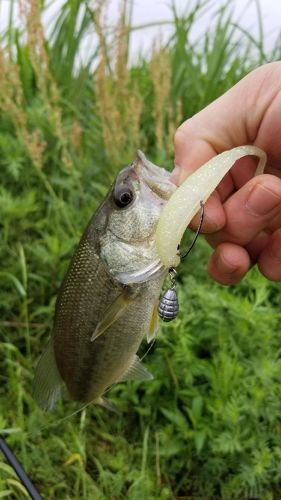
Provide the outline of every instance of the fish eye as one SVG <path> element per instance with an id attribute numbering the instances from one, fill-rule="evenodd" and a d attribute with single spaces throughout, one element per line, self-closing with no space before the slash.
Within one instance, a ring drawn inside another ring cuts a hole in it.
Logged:
<path id="1" fill-rule="evenodd" d="M 115 203 L 119 208 L 123 208 L 129 205 L 133 200 L 134 196 L 133 197 L 133 192 L 126 186 L 122 186 L 114 190 L 114 199 Z"/>

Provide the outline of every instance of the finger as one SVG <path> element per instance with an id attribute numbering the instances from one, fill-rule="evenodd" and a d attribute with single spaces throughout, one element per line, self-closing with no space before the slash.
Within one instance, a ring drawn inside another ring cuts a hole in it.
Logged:
<path id="1" fill-rule="evenodd" d="M 251 265 L 249 254 L 244 248 L 232 243 L 223 243 L 217 247 L 217 248 L 211 257 L 208 266 L 209 275 L 218 282 L 224 285 L 228 285 L 238 283 L 244 276 L 249 269 Z"/>
<path id="2" fill-rule="evenodd" d="M 261 231 L 250 243 L 245 246 L 245 247 L 247 251 L 250 256 L 252 263 L 256 263 L 261 253 L 266 246 L 268 244 L 271 237 L 271 233 L 266 231 Z"/>
<path id="3" fill-rule="evenodd" d="M 262 274 L 269 279 L 273 281 L 281 281 L 281 230 L 279 229 L 273 233 L 268 244 L 260 254 L 258 262 L 258 266 Z"/>
<path id="4" fill-rule="evenodd" d="M 219 191 L 215 190 L 204 205 L 204 218 L 201 233 L 212 233 L 219 230 L 224 226 L 225 222 L 225 217 L 224 210 L 220 198 Z M 189 227 L 194 230 L 196 230 L 198 226 L 200 219 L 200 210 L 195 216 L 190 223 Z M 171 181 L 178 185 L 179 178 L 177 174 L 177 166 L 171 177 Z M 180 166 L 179 168 L 178 172 L 180 172 Z"/>
<path id="5" fill-rule="evenodd" d="M 254 176 L 257 168 L 258 160 L 256 157 L 247 156 L 239 159 L 231 169 L 230 173 L 234 185 L 237 190 L 239 189 Z M 281 170 L 270 166 L 267 162 L 264 172 L 268 174 L 275 175 L 278 177 L 281 177 Z"/>
<path id="6" fill-rule="evenodd" d="M 204 217 L 201 232 L 207 234 L 219 231 L 225 224 L 226 220 L 224 210 L 218 194 L 215 191 L 204 205 Z M 200 221 L 201 209 L 195 216 L 192 220 L 189 226 L 192 230 L 197 230 Z"/>
<path id="7" fill-rule="evenodd" d="M 257 168 L 258 160 L 256 157 L 246 156 L 248 157 L 244 157 L 237 161 L 231 170 L 231 175 L 234 186 L 237 190 L 239 189 L 251 179 L 254 177 Z"/>
<path id="8" fill-rule="evenodd" d="M 231 242 L 245 246 L 249 243 L 262 231 L 267 228 L 270 222 L 281 211 L 281 180 L 273 176 L 265 174 L 251 179 L 247 184 L 234 194 L 225 202 L 224 207 L 227 222 L 222 230 L 207 237 L 208 242 L 214 247 L 225 241 Z"/>
<path id="9" fill-rule="evenodd" d="M 276 214 L 276 216 L 271 219 L 268 226 L 271 232 L 275 232 L 274 231 L 281 228 L 281 212 L 280 212 Z"/>
<path id="10" fill-rule="evenodd" d="M 231 172 L 230 170 L 224 177 L 217 187 L 216 191 L 219 195 L 221 201 L 224 202 L 233 192 L 235 188 Z"/>

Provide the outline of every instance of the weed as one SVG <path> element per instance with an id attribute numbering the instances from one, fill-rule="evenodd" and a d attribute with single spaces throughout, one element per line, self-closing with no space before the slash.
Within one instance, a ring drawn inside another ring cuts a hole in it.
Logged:
<path id="1" fill-rule="evenodd" d="M 224 288 L 210 281 L 205 273 L 209 248 L 200 240 L 191 258 L 181 267 L 179 281 L 181 312 L 175 323 L 163 326 L 155 347 L 145 361 L 155 378 L 149 384 L 137 383 L 118 384 L 110 392 L 110 398 L 123 413 L 118 417 L 91 405 L 81 411 L 71 402 L 60 403 L 53 414 L 45 415 L 36 406 L 31 397 L 31 387 L 35 364 L 51 332 L 55 298 L 75 246 L 91 215 L 104 197 L 110 182 L 118 170 L 133 159 L 137 148 L 143 147 L 150 158 L 169 168 L 173 159 L 172 134 L 179 123 L 219 96 L 257 65 L 280 56 L 280 39 L 269 57 L 264 51 L 262 19 L 259 14 L 260 36 L 256 39 L 244 32 L 231 17 L 229 7 L 218 9 L 209 1 L 197 0 L 180 16 L 173 5 L 173 32 L 169 41 L 151 46 L 151 56 L 128 65 L 131 32 L 131 2 L 120 3 L 120 16 L 115 30 L 109 32 L 104 25 L 104 2 L 65 1 L 47 40 L 42 29 L 40 3 L 33 0 L 20 0 L 24 33 L 14 26 L 12 1 L 9 28 L 2 38 L 0 54 L 0 159 L 1 177 L 0 200 L 1 211 L 0 334 L 0 429 L 44 498 L 148 499 L 279 499 L 281 490 L 280 393 L 280 286 L 266 281 L 254 269 L 239 286 Z M 0 497 L 23 499 L 25 494 L 13 471 L 1 457 L 0 466 Z M 196 40 L 191 34 L 205 9 L 213 9 L 212 26 Z M 94 31 L 98 40 L 98 49 L 92 44 L 85 64 L 78 61 L 83 40 Z"/>

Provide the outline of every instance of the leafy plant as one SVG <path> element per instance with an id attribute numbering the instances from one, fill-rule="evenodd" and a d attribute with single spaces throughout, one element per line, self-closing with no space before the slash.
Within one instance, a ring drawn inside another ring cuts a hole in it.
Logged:
<path id="1" fill-rule="evenodd" d="M 41 3 L 32 0 L 20 0 L 19 5 L 24 27 L 20 29 L 13 24 L 15 3 L 10 1 L 10 22 L 0 48 L 0 155 L 1 175 L 0 198 L 1 213 L 0 276 L 0 421 L 1 433 L 7 440 L 44 498 L 148 499 L 279 499 L 281 490 L 280 353 L 280 285 L 267 282 L 254 268 L 239 286 L 224 288 L 211 282 L 205 273 L 209 250 L 202 240 L 180 271 L 180 316 L 173 324 L 164 325 L 154 347 L 145 361 L 156 378 L 148 384 L 119 384 L 110 391 L 110 397 L 123 414 L 119 417 L 93 405 L 82 410 L 70 402 L 60 403 L 53 414 L 45 415 L 36 407 L 31 397 L 31 387 L 35 364 L 51 331 L 56 295 L 75 246 L 89 218 L 105 195 L 109 183 L 120 168 L 133 159 L 136 148 L 142 147 L 152 159 L 169 168 L 173 159 L 172 136 L 179 123 L 216 98 L 257 65 L 280 57 L 280 38 L 270 55 L 265 53 L 261 18 L 259 14 L 260 34 L 258 40 L 244 32 L 230 12 L 231 5 L 219 9 L 209 1 L 197 0 L 180 15 L 172 3 L 173 32 L 167 44 L 157 40 L 146 59 L 141 56 L 129 66 L 130 34 L 139 27 L 131 26 L 131 2 L 121 2 L 120 15 L 115 30 L 108 30 L 103 21 L 105 2 L 65 1 L 48 36 L 43 35 Z M 0 464 L 0 498 L 25 498 L 25 493 L 11 468 L 2 460 Z M 212 27 L 198 37 L 194 37 L 198 20 L 207 8 L 213 11 Z M 86 62 L 81 61 L 81 46 L 95 32 L 99 45 L 91 44 Z"/>

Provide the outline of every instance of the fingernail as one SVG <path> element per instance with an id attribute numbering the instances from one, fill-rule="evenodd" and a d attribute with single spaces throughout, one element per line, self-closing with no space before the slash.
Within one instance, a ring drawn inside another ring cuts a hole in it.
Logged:
<path id="1" fill-rule="evenodd" d="M 250 192 L 247 200 L 245 205 L 248 210 L 252 215 L 257 216 L 263 216 L 269 213 L 281 203 L 281 199 L 280 192 L 275 191 L 264 186 L 260 184 L 256 184 Z"/>

